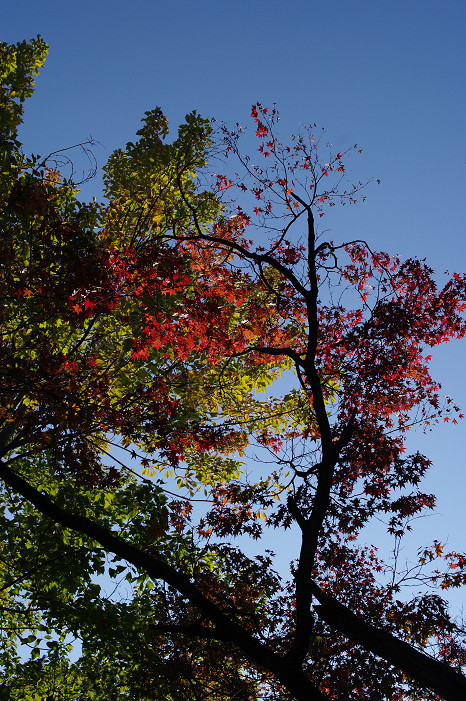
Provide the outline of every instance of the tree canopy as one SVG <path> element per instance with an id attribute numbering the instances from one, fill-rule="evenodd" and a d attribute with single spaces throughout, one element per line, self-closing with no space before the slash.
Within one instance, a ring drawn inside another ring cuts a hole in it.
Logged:
<path id="1" fill-rule="evenodd" d="M 387 561 L 365 539 L 373 518 L 382 519 L 398 545 L 415 517 L 435 507 L 435 496 L 421 492 L 420 482 L 431 463 L 422 454 L 404 455 L 407 430 L 462 416 L 429 373 L 429 348 L 465 335 L 466 276 L 455 273 L 442 288 L 425 262 L 374 251 L 368 241 L 330 241 L 317 225 L 330 206 L 355 204 L 363 195 L 364 183 L 351 184 L 345 168 L 353 148 L 337 152 L 316 127 L 304 128 L 286 144 L 279 139 L 278 111 L 255 104 L 251 113 L 258 145 L 243 153 L 243 128 L 218 126 L 192 112 L 170 143 L 167 120 L 159 109 L 146 113 L 136 142 L 112 153 L 104 169 L 105 201 L 81 203 L 77 184 L 57 170 L 57 156 L 25 156 L 16 131 L 48 49 L 41 38 L 11 46 L 1 43 L 0 310 L 0 579 L 2 699 L 210 699 L 384 700 L 463 699 L 466 693 L 464 629 L 450 614 L 443 590 L 464 584 L 466 558 L 436 542 L 423 548 L 409 570 Z M 291 532 L 296 543 L 287 571 L 277 567 L 273 533 Z"/>

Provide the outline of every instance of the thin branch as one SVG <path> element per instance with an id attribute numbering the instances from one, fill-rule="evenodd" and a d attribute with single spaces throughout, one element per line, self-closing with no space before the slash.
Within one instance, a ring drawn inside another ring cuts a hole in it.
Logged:
<path id="1" fill-rule="evenodd" d="M 38 490 L 0 461 L 0 478 L 36 507 L 40 513 L 52 519 L 55 523 L 89 537 L 101 545 L 106 551 L 114 554 L 147 573 L 153 579 L 159 579 L 172 586 L 198 608 L 206 618 L 212 621 L 220 635 L 234 644 L 257 664 L 273 673 L 295 696 L 298 701 L 328 701 L 328 697 L 320 693 L 306 677 L 301 667 L 292 667 L 281 657 L 269 649 L 252 635 L 236 621 L 225 613 L 202 593 L 190 577 L 172 566 L 115 535 L 104 527 L 85 516 L 72 513 L 69 509 L 59 506 L 45 493 Z"/>

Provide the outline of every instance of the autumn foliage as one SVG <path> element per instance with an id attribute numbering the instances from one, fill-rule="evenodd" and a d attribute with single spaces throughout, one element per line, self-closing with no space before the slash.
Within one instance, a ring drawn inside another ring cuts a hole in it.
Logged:
<path id="1" fill-rule="evenodd" d="M 445 588 L 465 584 L 466 559 L 437 542 L 421 549 L 412 591 L 404 590 L 405 572 L 387 564 L 374 546 L 364 544 L 372 518 L 382 519 L 398 544 L 415 517 L 433 508 L 436 496 L 422 492 L 422 478 L 431 465 L 425 455 L 405 455 L 406 434 L 413 426 L 430 427 L 440 420 L 455 422 L 463 416 L 429 373 L 430 349 L 466 334 L 466 277 L 456 273 L 442 288 L 427 263 L 374 251 L 366 240 L 332 241 L 321 235 L 318 223 L 334 205 L 352 205 L 364 198 L 364 184 L 347 180 L 347 161 L 357 147 L 337 152 L 313 126 L 284 144 L 279 139 L 277 109 L 254 105 L 251 114 L 258 147 L 249 155 L 242 154 L 242 128 L 214 127 L 193 112 L 169 144 L 167 122 L 159 109 L 146 113 L 137 141 L 112 154 L 105 168 L 105 204 L 79 202 L 77 187 L 45 159 L 24 156 L 16 134 L 24 100 L 32 91 L 32 76 L 44 62 L 46 47 L 40 39 L 13 47 L 2 44 L 2 148 L 0 272 L 0 452 L 2 546 L 0 604 L 5 615 L 0 650 L 8 699 L 45 698 L 60 687 L 72 698 L 187 699 L 409 700 L 466 697 L 464 632 L 441 596 Z M 296 550 L 290 554 L 289 571 L 278 568 L 273 544 L 275 531 L 292 533 Z M 82 655 L 75 661 L 67 657 L 70 635 L 82 640 Z M 99 574 L 115 582 L 114 591 L 100 583 Z"/>

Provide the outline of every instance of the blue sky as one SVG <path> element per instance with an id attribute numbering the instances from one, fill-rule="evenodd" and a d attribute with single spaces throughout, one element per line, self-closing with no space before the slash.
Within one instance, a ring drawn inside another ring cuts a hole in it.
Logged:
<path id="1" fill-rule="evenodd" d="M 220 120 L 247 122 L 250 105 L 258 100 L 267 105 L 276 102 L 280 108 L 284 134 L 291 133 L 299 122 L 314 122 L 326 128 L 330 140 L 339 148 L 356 142 L 365 150 L 355 166 L 355 175 L 382 179 L 382 187 L 368 189 L 368 202 L 363 209 L 344 215 L 342 224 L 397 252 L 432 257 L 442 269 L 456 264 L 466 270 L 466 247 L 457 245 L 463 222 L 462 196 L 466 163 L 464 136 L 465 80 L 464 30 L 466 10 L 463 0 L 430 1 L 364 0 L 295 3 L 290 7 L 276 0 L 220 2 L 157 1 L 83 0 L 77 3 L 19 0 L 2 9 L 2 39 L 11 42 L 41 34 L 50 45 L 50 54 L 29 105 L 22 135 L 27 149 L 43 153 L 85 140 L 90 134 L 103 145 L 96 153 L 102 164 L 112 149 L 133 138 L 143 112 L 161 105 L 174 128 L 191 109 Z M 95 194 L 97 183 L 84 193 Z"/>
<path id="2" fill-rule="evenodd" d="M 357 142 L 364 152 L 353 164 L 354 178 L 380 178 L 381 185 L 368 187 L 366 204 L 333 212 L 323 220 L 335 239 L 367 238 L 373 247 L 406 256 L 426 257 L 435 270 L 466 271 L 464 192 L 466 165 L 465 132 L 465 41 L 466 6 L 463 0 L 351 0 L 284 3 L 277 0 L 238 0 L 228 3 L 210 0 L 161 2 L 157 0 L 82 0 L 78 2 L 17 0 L 2 7 L 0 40 L 14 42 L 41 34 L 50 45 L 50 55 L 37 83 L 36 95 L 29 102 L 21 135 L 26 151 L 43 154 L 85 140 L 90 134 L 103 145 L 95 151 L 101 166 L 113 149 L 133 139 L 143 112 L 161 105 L 174 128 L 191 109 L 219 120 L 247 122 L 252 102 L 279 105 L 284 137 L 295 130 L 299 122 L 317 122 L 339 150 Z M 450 546 L 461 548 L 464 529 L 465 456 L 464 427 L 443 426 L 426 437 L 415 433 L 409 441 L 426 452 L 436 464 L 426 488 L 439 494 L 438 514 L 421 526 L 421 537 L 449 538 Z M 466 410 L 465 342 L 436 352 L 433 365 L 445 388 Z M 83 197 L 100 196 L 98 179 L 86 185 Z"/>

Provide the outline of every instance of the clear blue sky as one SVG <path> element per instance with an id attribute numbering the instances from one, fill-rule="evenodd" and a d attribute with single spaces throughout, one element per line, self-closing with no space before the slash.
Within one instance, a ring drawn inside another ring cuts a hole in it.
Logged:
<path id="1" fill-rule="evenodd" d="M 21 134 L 27 151 L 43 154 L 85 140 L 90 134 L 104 146 L 95 152 L 101 165 L 113 149 L 133 139 L 143 112 L 161 105 L 174 128 L 191 109 L 216 119 L 246 123 L 252 102 L 279 104 L 284 135 L 293 131 L 299 122 L 314 122 L 326 128 L 330 140 L 340 149 L 357 142 L 364 151 L 354 165 L 354 178 L 380 177 L 382 185 L 368 187 L 366 204 L 333 212 L 323 220 L 335 239 L 366 238 L 374 247 L 407 256 L 425 257 L 437 271 L 466 271 L 464 191 L 466 168 L 465 130 L 465 48 L 466 5 L 464 0 L 327 0 L 287 3 L 276 0 L 235 0 L 229 3 L 210 0 L 164 0 L 82 0 L 78 2 L 17 0 L 2 6 L 0 40 L 14 42 L 41 34 L 50 45 L 50 54 L 26 111 L 26 123 Z M 464 547 L 466 470 L 464 424 L 456 428 L 444 426 L 426 438 L 414 433 L 410 445 L 423 449 L 436 463 L 426 489 L 439 493 L 438 515 L 422 525 L 422 536 L 444 538 L 449 534 L 451 547 Z M 465 342 L 435 354 L 435 369 L 445 388 L 466 409 Z M 86 185 L 84 196 L 100 195 L 98 181 Z"/>

